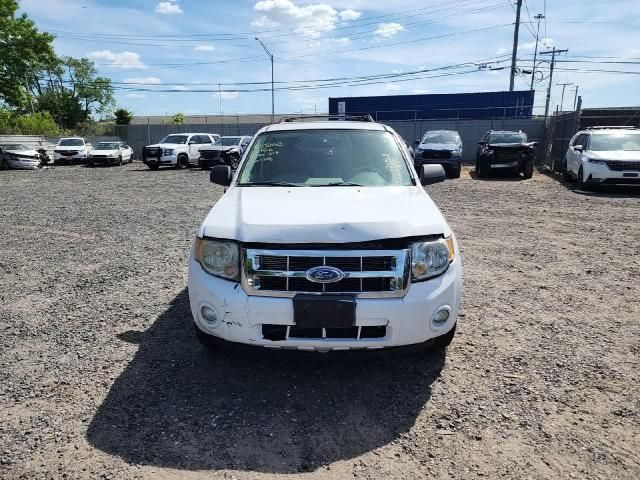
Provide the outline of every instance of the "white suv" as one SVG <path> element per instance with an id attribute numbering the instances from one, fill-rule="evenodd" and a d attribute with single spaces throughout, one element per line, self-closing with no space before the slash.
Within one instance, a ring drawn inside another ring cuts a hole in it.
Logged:
<path id="1" fill-rule="evenodd" d="M 564 160 L 562 169 L 565 180 L 576 178 L 580 187 L 587 188 L 592 185 L 601 184 L 640 184 L 640 129 L 631 127 L 592 127 L 578 132 L 571 140 Z"/>
<path id="2" fill-rule="evenodd" d="M 91 143 L 86 138 L 78 137 L 66 137 L 59 140 L 54 149 L 54 164 L 59 165 L 75 163 L 82 163 L 86 162 L 90 154 L 93 150 Z"/>
<path id="3" fill-rule="evenodd" d="M 221 135 L 205 133 L 183 133 L 168 135 L 157 144 L 145 146 L 142 151 L 142 161 L 152 170 L 157 170 L 161 165 L 172 166 L 179 168 L 183 168 L 188 166 L 193 163 L 197 163 L 200 156 L 200 148 L 214 144 L 220 137 Z"/>
<path id="4" fill-rule="evenodd" d="M 197 338 L 206 345 L 241 344 L 270 348 L 323 352 L 343 350 L 370 350 L 408 346 L 414 349 L 435 343 L 445 348 L 453 339 L 462 291 L 462 270 L 460 253 L 453 232 L 422 186 L 446 179 L 442 165 L 423 165 L 419 176 L 401 137 L 389 127 L 370 121 L 319 121 L 306 123 L 285 122 L 260 129 L 245 152 L 234 177 L 229 166 L 213 166 L 211 181 L 229 187 L 200 225 L 189 260 L 188 290 Z"/>

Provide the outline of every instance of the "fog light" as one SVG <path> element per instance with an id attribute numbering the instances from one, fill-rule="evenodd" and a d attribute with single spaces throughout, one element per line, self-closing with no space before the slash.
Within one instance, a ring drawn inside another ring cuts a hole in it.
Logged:
<path id="1" fill-rule="evenodd" d="M 203 305 L 205 306 L 202 306 L 200 312 L 203 319 L 207 322 L 211 324 L 217 324 L 218 320 L 217 314 L 215 310 L 211 307 L 207 305 Z"/>
<path id="2" fill-rule="evenodd" d="M 433 320 L 434 324 L 439 325 L 443 324 L 444 323 L 449 319 L 450 313 L 450 309 L 447 307 L 441 307 L 435 314 L 433 318 Z"/>

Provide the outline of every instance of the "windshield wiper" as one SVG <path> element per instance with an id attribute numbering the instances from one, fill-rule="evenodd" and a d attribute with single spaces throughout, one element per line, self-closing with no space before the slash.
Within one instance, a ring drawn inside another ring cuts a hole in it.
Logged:
<path id="1" fill-rule="evenodd" d="M 302 185 L 298 184 L 289 182 L 269 181 L 263 182 L 247 182 L 239 183 L 236 185 L 240 187 L 255 186 L 282 186 L 299 187 Z"/>
<path id="2" fill-rule="evenodd" d="M 333 182 L 325 184 L 314 184 L 309 186 L 316 187 L 339 186 L 355 186 L 362 187 L 365 185 L 353 182 L 346 182 L 342 181 L 344 182 Z"/>

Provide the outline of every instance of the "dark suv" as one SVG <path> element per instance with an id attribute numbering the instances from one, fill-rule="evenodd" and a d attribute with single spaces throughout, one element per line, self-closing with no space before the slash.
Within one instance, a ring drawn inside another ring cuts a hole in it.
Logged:
<path id="1" fill-rule="evenodd" d="M 478 146 L 476 157 L 476 173 L 479 178 L 483 178 L 489 176 L 493 170 L 508 170 L 522 173 L 525 179 L 531 178 L 533 174 L 535 155 L 535 148 L 536 142 L 529 142 L 525 133 L 521 131 L 501 131 L 491 130 L 484 134 Z"/>

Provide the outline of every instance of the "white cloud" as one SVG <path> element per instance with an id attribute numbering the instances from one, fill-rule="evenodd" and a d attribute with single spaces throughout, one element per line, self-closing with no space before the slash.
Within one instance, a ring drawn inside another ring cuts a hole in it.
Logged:
<path id="1" fill-rule="evenodd" d="M 345 46 L 349 44 L 350 44 L 351 40 L 347 37 L 341 37 L 339 38 L 333 39 L 333 42 L 341 46 Z"/>
<path id="2" fill-rule="evenodd" d="M 351 9 L 347 9 L 339 12 L 339 16 L 342 21 L 353 21 L 358 19 L 362 15 L 361 12 L 356 11 Z"/>
<path id="3" fill-rule="evenodd" d="M 388 23 L 380 23 L 374 33 L 382 37 L 388 38 L 392 38 L 398 33 L 404 30 L 404 28 L 401 24 L 394 22 Z"/>
<path id="4" fill-rule="evenodd" d="M 156 77 L 134 77 L 130 78 L 125 78 L 124 81 L 126 83 L 130 83 L 146 85 L 156 85 L 161 83 L 160 79 Z"/>
<path id="5" fill-rule="evenodd" d="M 226 100 L 235 99 L 239 97 L 239 93 L 234 91 L 229 91 L 227 92 L 220 92 L 220 96 L 221 98 Z M 214 93 L 212 96 L 216 98 L 218 98 L 218 93 Z"/>
<path id="6" fill-rule="evenodd" d="M 542 38 L 539 42 L 539 48 L 552 48 L 556 42 L 551 38 Z M 519 49 L 526 50 L 535 50 L 535 41 L 519 44 Z"/>
<path id="7" fill-rule="evenodd" d="M 215 49 L 214 45 L 204 44 L 202 45 L 197 45 L 194 49 L 194 50 L 199 51 L 214 51 Z"/>
<path id="8" fill-rule="evenodd" d="M 157 4 L 155 8 L 155 13 L 166 14 L 182 14 L 183 12 L 182 8 L 176 3 L 169 1 L 164 1 Z"/>
<path id="9" fill-rule="evenodd" d="M 130 98 L 146 98 L 146 95 L 138 93 L 129 93 L 125 95 L 125 97 Z"/>
<path id="10" fill-rule="evenodd" d="M 176 91 L 188 91 L 189 89 L 189 88 L 183 85 L 172 86 L 171 90 Z"/>
<path id="11" fill-rule="evenodd" d="M 254 9 L 260 16 L 252 22 L 252 26 L 261 28 L 279 26 L 283 25 L 294 29 L 296 33 L 312 39 L 319 38 L 324 32 L 333 31 L 340 20 L 352 20 L 359 17 L 360 13 L 350 9 L 339 12 L 329 5 L 321 3 L 298 6 L 291 0 L 261 0 L 254 5 Z"/>
<path id="12" fill-rule="evenodd" d="M 94 51 L 89 53 L 88 56 L 95 59 L 103 59 L 109 61 L 111 66 L 121 68 L 138 68 L 143 69 L 147 67 L 141 62 L 139 54 L 129 51 L 117 52 L 113 52 L 109 50 L 103 50 L 99 51 Z"/>
<path id="13" fill-rule="evenodd" d="M 497 49 L 495 53 L 497 54 L 495 55 L 503 55 L 507 53 L 510 50 L 504 47 L 501 47 Z"/>
<path id="14" fill-rule="evenodd" d="M 399 74 L 403 73 L 403 70 L 401 69 L 395 69 L 391 70 L 391 73 L 394 74 Z"/>
<path id="15" fill-rule="evenodd" d="M 422 89 L 416 88 L 418 89 L 412 89 L 411 92 L 413 94 L 426 94 L 430 93 L 430 90 L 428 89 Z"/>

